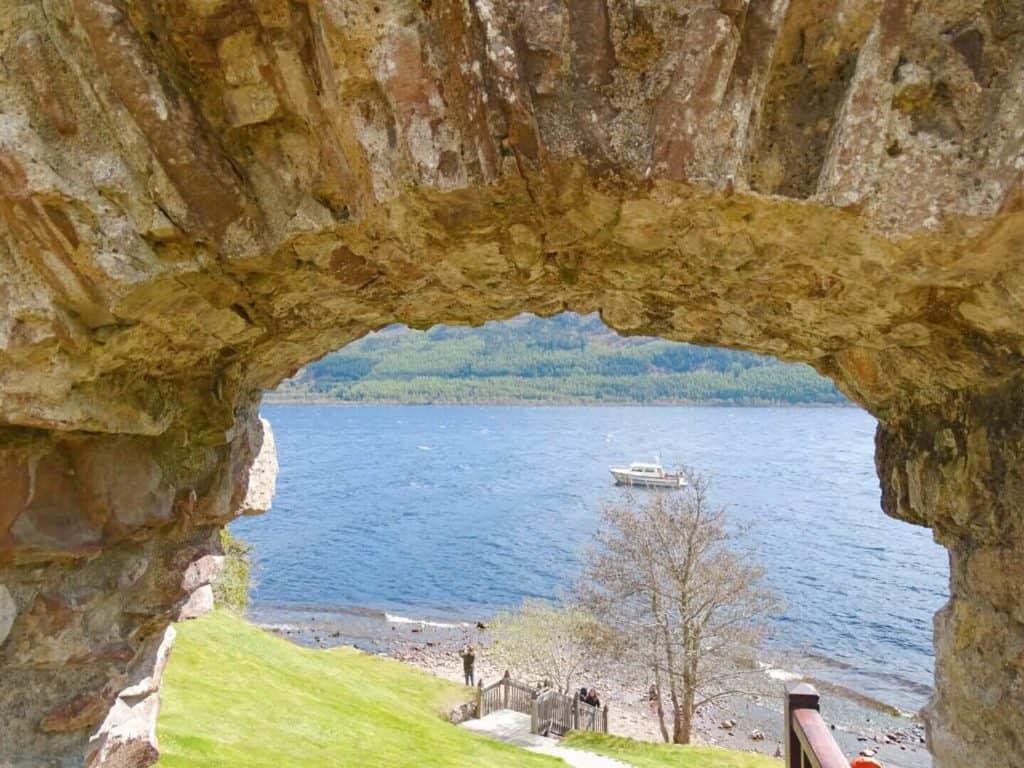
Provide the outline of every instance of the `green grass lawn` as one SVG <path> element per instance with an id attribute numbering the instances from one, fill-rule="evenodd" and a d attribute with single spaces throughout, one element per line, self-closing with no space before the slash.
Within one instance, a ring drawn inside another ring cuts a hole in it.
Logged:
<path id="1" fill-rule="evenodd" d="M 473 694 L 468 690 L 430 676 L 399 663 L 346 648 L 319 650 L 300 648 L 227 613 L 219 612 L 178 626 L 178 638 L 165 676 L 158 730 L 162 768 L 461 768 L 565 768 L 563 763 L 482 738 L 446 723 L 442 714 Z M 640 768 L 781 768 L 780 761 L 724 749 L 647 744 L 597 734 L 572 734 L 565 744 L 611 756 Z"/>
<path id="2" fill-rule="evenodd" d="M 400 768 L 404 766 L 423 768 L 557 768 L 562 762 L 483 739 L 446 723 L 441 714 L 470 695 L 467 690 L 421 673 L 402 664 L 349 649 L 315 650 L 300 648 L 228 614 L 219 612 L 180 626 L 163 686 L 163 704 L 158 726 L 162 768 L 312 768 L 349 766 Z"/>
<path id="3" fill-rule="evenodd" d="M 609 735 L 579 732 L 571 734 L 563 741 L 565 745 L 605 755 L 640 768 L 781 768 L 783 761 L 749 753 L 712 747 L 686 746 L 644 743 Z"/>

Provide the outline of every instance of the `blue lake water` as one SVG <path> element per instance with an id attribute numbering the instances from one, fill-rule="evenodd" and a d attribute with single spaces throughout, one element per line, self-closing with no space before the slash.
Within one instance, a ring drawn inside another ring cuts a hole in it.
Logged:
<path id="1" fill-rule="evenodd" d="M 367 607 L 415 617 L 477 619 L 518 603 L 524 597 L 555 597 L 578 572 L 580 556 L 597 525 L 600 503 L 617 497 L 607 466 L 661 456 L 666 465 L 685 463 L 712 476 L 714 500 L 728 504 L 736 519 L 749 523 L 770 580 L 788 605 L 775 622 L 773 662 L 849 687 L 904 710 L 915 711 L 927 700 L 932 677 L 931 617 L 947 598 L 948 564 L 944 550 L 932 542 L 929 531 L 887 518 L 881 511 L 873 457 L 874 418 L 854 408 L 545 407 L 402 407 L 264 406 L 277 438 L 280 472 L 273 510 L 262 517 L 239 520 L 231 529 L 254 545 L 258 579 L 252 595 L 255 607 Z"/>

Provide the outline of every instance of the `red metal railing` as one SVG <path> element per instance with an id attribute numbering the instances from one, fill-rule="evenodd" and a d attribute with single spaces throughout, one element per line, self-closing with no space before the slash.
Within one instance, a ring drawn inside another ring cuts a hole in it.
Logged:
<path id="1" fill-rule="evenodd" d="M 850 764 L 833 737 L 829 728 L 820 714 L 820 698 L 816 690 L 809 684 L 801 683 L 787 687 L 785 702 L 785 768 L 849 768 Z"/>

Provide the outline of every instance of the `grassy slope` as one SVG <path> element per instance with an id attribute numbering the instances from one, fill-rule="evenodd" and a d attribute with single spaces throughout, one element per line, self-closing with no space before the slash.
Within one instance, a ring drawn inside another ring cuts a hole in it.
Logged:
<path id="1" fill-rule="evenodd" d="M 466 690 L 398 663 L 345 648 L 322 650 L 302 649 L 226 613 L 218 612 L 179 626 L 179 634 L 164 681 L 163 704 L 158 730 L 162 755 L 159 768 L 352 768 L 556 768 L 564 763 L 484 739 L 443 722 L 441 713 L 465 698 Z M 612 756 L 639 768 L 781 768 L 779 761 L 740 752 L 711 748 L 643 744 L 626 739 L 592 734 L 573 734 L 565 744 Z"/>
<path id="2" fill-rule="evenodd" d="M 496 768 L 555 768 L 564 763 L 483 739 L 443 722 L 439 714 L 465 697 L 464 690 L 392 661 L 341 648 L 328 651 L 304 650 L 227 614 L 219 612 L 179 627 L 179 637 L 166 674 L 158 734 L 162 753 L 160 768 L 310 768 L 324 766 L 463 768 L 486 766 Z"/>
<path id="3" fill-rule="evenodd" d="M 566 738 L 565 745 L 606 755 L 640 768 L 782 768 L 782 762 L 772 758 L 741 752 L 711 747 L 682 746 L 642 743 L 618 737 L 587 733 L 575 733 Z"/>

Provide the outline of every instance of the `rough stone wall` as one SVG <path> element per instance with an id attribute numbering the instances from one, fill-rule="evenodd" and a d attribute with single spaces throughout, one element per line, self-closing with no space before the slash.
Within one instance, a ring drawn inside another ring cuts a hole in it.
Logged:
<path id="1" fill-rule="evenodd" d="M 933 528 L 953 554 L 953 599 L 937 620 L 938 681 L 930 728 L 939 766 L 961 768 L 975 749 L 1024 765 L 1018 716 L 992 704 L 993 692 L 1017 691 L 1021 599 L 1009 580 L 1022 551 L 1019 378 L 1024 350 L 1024 6 L 998 0 L 556 0 L 0 0 L 0 479 L 0 765 L 145 764 L 154 748 L 117 734 L 144 732 L 169 621 L 202 606 L 217 526 L 248 509 L 246 471 L 259 449 L 258 394 L 315 358 L 385 324 L 475 323 L 523 312 L 598 311 L 618 331 L 737 347 L 810 363 L 880 419 L 879 466 L 886 512 Z"/>
<path id="2" fill-rule="evenodd" d="M 950 549 L 951 600 L 935 617 L 936 659 L 936 694 L 927 713 L 929 743 L 939 765 L 1013 766 L 1020 760 L 1024 717 L 1024 600 L 1020 589 L 1024 581 L 1024 377 L 1018 376 L 999 389 L 959 394 L 943 404 L 905 414 L 899 424 L 881 424 L 877 437 L 877 463 L 883 490 L 883 507 L 888 514 L 918 524 L 931 526 L 938 541 Z"/>
<path id="3" fill-rule="evenodd" d="M 271 460 L 261 451 L 262 427 L 258 419 L 243 420 L 227 445 L 191 445 L 189 450 L 169 450 L 157 439 L 7 429 L 0 455 L 0 518 L 7 532 L 0 542 L 0 718 L 0 766 L 79 765 L 147 765 L 156 759 L 155 733 L 159 680 L 174 635 L 169 622 L 192 617 L 211 607 L 209 584 L 220 569 L 219 526 L 241 513 L 256 513 L 270 503 L 266 494 L 247 495 L 248 465 L 258 453 L 266 466 Z"/>

